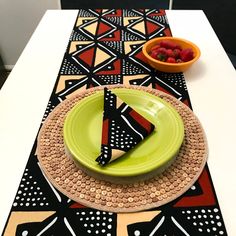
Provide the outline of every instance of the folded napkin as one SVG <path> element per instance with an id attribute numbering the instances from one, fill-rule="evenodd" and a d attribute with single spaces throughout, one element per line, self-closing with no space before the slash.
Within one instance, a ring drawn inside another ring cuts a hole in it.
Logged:
<path id="1" fill-rule="evenodd" d="M 96 161 L 102 166 L 118 158 L 133 148 L 146 137 L 154 130 L 154 125 L 120 99 L 116 95 L 106 88 L 104 88 L 104 107 L 103 118 L 102 133 L 101 154 L 97 157 Z"/>

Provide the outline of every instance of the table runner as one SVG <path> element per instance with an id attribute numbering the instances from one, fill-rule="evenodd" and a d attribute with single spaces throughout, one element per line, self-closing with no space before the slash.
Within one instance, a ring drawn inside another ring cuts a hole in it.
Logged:
<path id="1" fill-rule="evenodd" d="M 207 165 L 198 180 L 185 194 L 173 201 L 160 207 L 147 211 L 132 213 L 114 213 L 88 208 L 69 199 L 53 187 L 44 174 L 37 159 L 36 140 L 24 172 L 4 230 L 3 235 L 98 235 L 125 235 L 227 235 L 217 198 Z M 156 71 L 149 67 L 142 55 L 141 49 L 144 41 L 155 37 L 172 36 L 164 10 L 151 9 L 123 10 L 119 9 L 93 10 L 78 10 L 78 17 L 75 23 L 62 63 L 57 80 L 44 115 L 42 123 L 55 106 L 65 99 L 77 93 L 92 87 L 111 84 L 140 85 L 154 88 L 172 95 L 190 107 L 191 105 L 183 73 L 170 74 Z"/>

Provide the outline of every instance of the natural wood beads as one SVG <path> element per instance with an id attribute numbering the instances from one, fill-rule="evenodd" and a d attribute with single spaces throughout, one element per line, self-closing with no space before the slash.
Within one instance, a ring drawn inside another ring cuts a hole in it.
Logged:
<path id="1" fill-rule="evenodd" d="M 52 184 L 64 194 L 70 198 L 87 206 L 103 210 L 118 212 L 130 212 L 153 208 L 164 204 L 173 200 L 181 195 L 190 188 L 197 179 L 202 171 L 206 162 L 208 152 L 206 139 L 200 123 L 192 111 L 185 105 L 173 97 L 160 91 L 140 86 L 132 86 L 128 87 L 121 85 L 107 86 L 111 88 L 130 88 L 145 91 L 160 97 L 171 104 L 177 111 L 183 119 L 185 130 L 185 137 L 182 145 L 174 163 L 162 173 L 147 180 L 126 184 L 118 184 L 103 180 L 97 179 L 87 174 L 74 164 L 74 162 L 66 155 L 64 147 L 62 131 L 65 117 L 68 111 L 80 100 L 104 88 L 98 87 L 91 89 L 67 99 L 57 106 L 45 121 L 38 137 L 38 148 L 37 152 L 41 167 Z"/>

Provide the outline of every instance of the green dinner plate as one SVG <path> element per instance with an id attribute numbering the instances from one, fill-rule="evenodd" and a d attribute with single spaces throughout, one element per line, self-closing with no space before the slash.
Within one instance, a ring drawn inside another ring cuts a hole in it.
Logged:
<path id="1" fill-rule="evenodd" d="M 120 98 L 154 124 L 155 128 L 154 132 L 150 135 L 134 148 L 121 157 L 103 167 L 98 165 L 95 159 L 99 156 L 100 152 L 102 128 L 103 114 L 103 101 L 104 91 L 98 91 L 78 102 L 71 110 L 66 117 L 63 130 L 65 147 L 70 153 L 75 162 L 91 170 L 104 175 L 126 177 L 139 175 L 163 168 L 175 158 L 183 141 L 184 135 L 184 126 L 181 117 L 173 107 L 162 99 L 149 93 L 134 89 L 118 88 L 111 90 Z"/>

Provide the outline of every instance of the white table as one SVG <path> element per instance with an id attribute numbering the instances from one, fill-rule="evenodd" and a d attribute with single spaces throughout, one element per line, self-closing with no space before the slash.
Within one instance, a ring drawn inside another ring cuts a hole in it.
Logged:
<path id="1" fill-rule="evenodd" d="M 1 191 L 0 206 L 0 231 L 1 233 L 6 221 L 31 150 L 48 101 L 58 74 L 61 63 L 77 14 L 76 10 L 51 10 L 47 11 L 19 59 L 12 72 L 0 92 L 0 187 Z M 200 47 L 202 54 L 199 61 L 189 70 L 185 74 L 186 81 L 194 111 L 200 120 L 205 130 L 209 146 L 209 156 L 208 163 L 228 234 L 236 236 L 236 212 L 232 203 L 236 200 L 236 173 L 235 169 L 236 163 L 235 147 L 236 121 L 236 73 L 207 19 L 202 11 L 178 10 L 166 11 L 169 22 L 173 35 L 188 39 Z"/>

